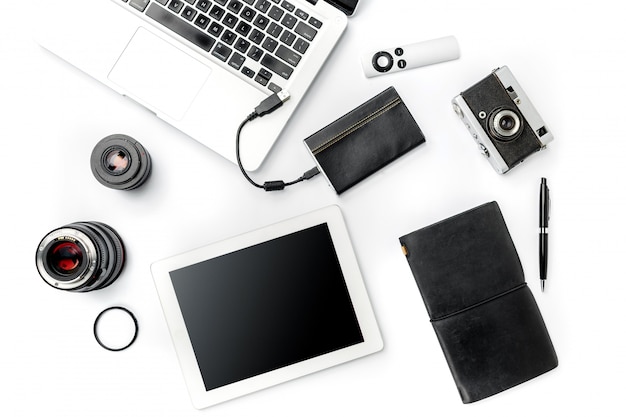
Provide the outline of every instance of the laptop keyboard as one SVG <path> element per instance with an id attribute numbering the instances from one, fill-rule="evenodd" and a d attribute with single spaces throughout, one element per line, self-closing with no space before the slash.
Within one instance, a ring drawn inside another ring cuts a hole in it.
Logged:
<path id="1" fill-rule="evenodd" d="M 176 33 L 199 47 L 224 64 L 229 70 L 240 73 L 273 92 L 279 92 L 292 75 L 315 40 L 317 33 L 323 25 L 322 21 L 285 0 L 116 0 L 127 4 L 159 24 Z"/>

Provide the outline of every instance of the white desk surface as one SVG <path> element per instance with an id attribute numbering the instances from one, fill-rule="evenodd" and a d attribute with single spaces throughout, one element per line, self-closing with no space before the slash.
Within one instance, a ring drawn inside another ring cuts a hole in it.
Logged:
<path id="1" fill-rule="evenodd" d="M 625 411 L 623 396 L 626 359 L 624 236 L 626 135 L 623 123 L 626 86 L 623 63 L 626 50 L 621 2 L 471 1 L 457 0 L 434 2 L 364 0 L 341 41 L 256 178 L 292 178 L 313 164 L 300 140 L 390 85 L 397 88 L 424 132 L 428 142 L 338 198 L 322 177 L 280 193 L 265 193 L 248 186 L 236 167 L 40 48 L 30 38 L 28 2 L 2 2 L 0 9 L 0 136 L 2 143 L 3 181 L 0 252 L 0 312 L 2 331 L 0 353 L 1 416 L 188 416 L 453 415 L 476 416 L 615 415 Z M 201 411 L 192 408 L 148 268 L 153 261 L 331 204 L 341 206 L 386 345 L 383 352 Z M 398 241 L 399 236 L 492 199 L 499 202 L 560 360 L 558 368 L 529 382 L 472 405 L 462 404 Z M 451 98 L 501 65 L 509 66 L 557 138 L 546 151 L 533 156 L 503 177 L 493 172 L 450 107 Z M 37 274 L 33 257 L 39 240 L 51 229 L 78 220 L 100 220 L 116 228 L 126 242 L 128 258 L 122 277 L 108 289 L 86 294 L 59 292 L 46 285 Z M 113 191 L 98 184 L 90 172 L 89 157 L 95 142 L 112 133 L 125 133 L 138 139 L 153 156 L 153 175 L 141 189 L 130 192 Z M 372 79 L 363 77 L 359 59 L 362 52 L 455 34 L 461 46 L 461 60 Z M 118 304 L 133 309 L 141 325 L 138 340 L 129 350 L 115 354 L 98 347 L 92 335 L 93 320 L 101 309 Z M 547 177 L 553 194 L 549 276 L 545 294 L 540 292 L 538 275 L 538 189 L 540 177 Z M 403 3 L 413 11 L 397 11 Z"/>

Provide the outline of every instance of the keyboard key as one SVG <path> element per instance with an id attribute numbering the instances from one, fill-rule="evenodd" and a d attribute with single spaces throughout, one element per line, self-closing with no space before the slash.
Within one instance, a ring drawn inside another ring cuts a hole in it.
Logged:
<path id="1" fill-rule="evenodd" d="M 146 15 L 199 47 L 208 52 L 209 52 L 215 43 L 214 39 L 190 25 L 181 19 L 173 15 L 154 3 L 151 3 L 147 10 Z"/>
<path id="2" fill-rule="evenodd" d="M 231 0 L 227 7 L 228 9 L 229 10 L 237 14 L 243 7 L 243 3 L 237 0 Z"/>
<path id="3" fill-rule="evenodd" d="M 264 13 L 265 13 L 269 10 L 272 5 L 271 4 L 268 0 L 259 0 L 254 7 L 258 10 Z"/>
<path id="4" fill-rule="evenodd" d="M 245 22 L 240 22 L 235 31 L 243 36 L 247 36 L 251 29 L 252 29 L 251 25 Z"/>
<path id="5" fill-rule="evenodd" d="M 225 12 L 225 10 L 216 5 L 215 4 L 209 13 L 209 16 L 219 21 L 221 19 Z"/>
<path id="6" fill-rule="evenodd" d="M 210 19 L 206 16 L 202 14 L 199 14 L 194 23 L 196 25 L 202 29 L 206 29 L 209 23 Z"/>
<path id="7" fill-rule="evenodd" d="M 322 26 L 322 22 L 314 17 L 312 17 L 309 19 L 309 23 L 314 27 L 318 29 L 320 29 Z"/>
<path id="8" fill-rule="evenodd" d="M 268 51 L 270 52 L 274 52 L 274 51 L 278 45 L 278 42 L 272 38 L 270 37 L 266 37 L 265 41 L 263 43 L 262 47 Z"/>
<path id="9" fill-rule="evenodd" d="M 282 24 L 283 25 L 290 29 L 293 29 L 297 21 L 295 17 L 293 15 L 287 14 L 284 17 L 281 22 Z"/>
<path id="10" fill-rule="evenodd" d="M 232 32 L 228 30 L 226 30 L 223 35 L 222 34 L 221 40 L 231 46 L 237 37 L 237 35 Z"/>
<path id="11" fill-rule="evenodd" d="M 296 38 L 296 34 L 295 36 L 293 33 L 286 30 L 285 30 L 281 36 L 280 38 L 281 42 L 285 43 L 286 45 L 291 46 Z"/>
<path id="12" fill-rule="evenodd" d="M 242 38 L 239 38 L 236 42 L 234 48 L 243 53 L 246 53 L 250 45 L 250 42 Z"/>
<path id="13" fill-rule="evenodd" d="M 258 76 L 265 78 L 266 80 L 270 80 L 273 75 L 271 72 L 263 68 L 261 68 L 258 72 Z"/>
<path id="14" fill-rule="evenodd" d="M 307 20 L 309 16 L 308 13 L 307 13 L 300 9 L 297 9 L 295 13 L 296 16 L 306 21 Z"/>
<path id="15" fill-rule="evenodd" d="M 201 11 L 207 13 L 210 7 L 210 2 L 207 0 L 202 0 L 200 1 L 199 1 L 196 7 Z"/>
<path id="16" fill-rule="evenodd" d="M 276 51 L 276 56 L 280 58 L 291 65 L 295 67 L 300 62 L 301 56 L 288 48 L 282 45 L 280 45 Z"/>
<path id="17" fill-rule="evenodd" d="M 262 65 L 280 76 L 285 79 L 289 79 L 293 72 L 293 68 L 290 67 L 269 54 L 265 54 L 261 62 Z"/>
<path id="18" fill-rule="evenodd" d="M 167 4 L 169 0 L 156 0 L 158 3 L 164 6 L 167 5 Z M 128 0 L 123 0 L 126 1 Z"/>
<path id="19" fill-rule="evenodd" d="M 287 11 L 292 12 L 295 10 L 295 6 L 287 1 L 283 1 L 281 5 L 281 6 L 287 10 Z"/>
<path id="20" fill-rule="evenodd" d="M 169 5 L 168 8 L 173 11 L 177 13 L 180 12 L 183 6 L 184 5 L 182 1 L 172 0 Z"/>
<path id="21" fill-rule="evenodd" d="M 273 22 L 268 26 L 267 31 L 267 33 L 272 36 L 276 38 L 278 38 L 283 29 L 282 27 L 277 24 Z"/>
<path id="22" fill-rule="evenodd" d="M 254 71 L 249 68 L 245 66 L 244 66 L 241 71 L 242 73 L 250 78 L 254 77 Z"/>
<path id="23" fill-rule="evenodd" d="M 248 39 L 257 45 L 261 43 L 261 42 L 265 36 L 264 34 L 256 29 L 253 29 Z"/>
<path id="24" fill-rule="evenodd" d="M 305 23 L 304 22 L 300 22 L 295 29 L 296 34 L 297 33 L 305 39 L 309 41 L 312 41 L 315 37 L 317 33 L 317 30 L 316 30 Z"/>
<path id="25" fill-rule="evenodd" d="M 244 2 L 251 5 L 255 3 L 253 2 L 256 0 L 243 0 Z"/>
<path id="26" fill-rule="evenodd" d="M 304 40 L 299 38 L 293 46 L 294 50 L 300 54 L 304 54 L 307 50 L 310 44 Z"/>
<path id="27" fill-rule="evenodd" d="M 146 8 L 149 2 L 149 0 L 130 0 L 129 4 L 133 7 L 141 12 L 143 12 Z"/>
<path id="28" fill-rule="evenodd" d="M 183 0 L 192 5 L 195 4 L 196 0 Z"/>
<path id="29" fill-rule="evenodd" d="M 250 23 L 256 14 L 256 12 L 252 9 L 246 6 L 241 13 L 240 16 L 244 19 Z"/>
<path id="30" fill-rule="evenodd" d="M 228 27 L 233 29 L 239 20 L 238 18 L 230 13 L 227 13 L 222 22 Z"/>
<path id="31" fill-rule="evenodd" d="M 272 82 L 270 82 L 268 86 L 268 89 L 275 93 L 280 93 L 278 92 L 282 91 L 282 88 L 276 84 Z"/>
<path id="32" fill-rule="evenodd" d="M 261 58 L 264 52 L 259 48 L 255 46 L 252 46 L 249 51 L 247 55 L 249 57 L 255 61 L 259 61 Z"/>
<path id="33" fill-rule="evenodd" d="M 241 69 L 242 66 L 245 61 L 245 57 L 236 52 L 232 55 L 232 56 L 228 64 L 237 70 Z"/>
<path id="34" fill-rule="evenodd" d="M 264 16 L 259 14 L 254 21 L 254 25 L 263 30 L 266 28 L 269 22 L 269 20 Z"/>
<path id="35" fill-rule="evenodd" d="M 232 51 L 232 49 L 219 42 L 215 47 L 213 51 L 212 50 L 212 55 L 225 62 L 228 58 L 230 55 Z"/>
<path id="36" fill-rule="evenodd" d="M 223 6 L 224 5 L 226 4 L 228 0 L 213 0 L 217 3 Z"/>
<path id="37" fill-rule="evenodd" d="M 193 8 L 189 6 L 186 6 L 181 16 L 186 19 L 186 20 L 191 21 L 193 20 L 197 13 L 197 11 Z"/>
<path id="38" fill-rule="evenodd" d="M 268 14 L 270 18 L 275 19 L 273 20 L 279 21 L 283 15 L 284 13 L 284 11 L 278 7 L 276 6 L 272 6 L 272 7 Z"/>
<path id="39" fill-rule="evenodd" d="M 220 36 L 223 30 L 223 26 L 217 23 L 218 22 L 213 22 L 209 27 L 208 32 L 213 35 L 213 36 L 218 37 Z"/>
<path id="40" fill-rule="evenodd" d="M 265 86 L 268 84 L 269 80 L 259 75 L 258 74 L 255 78 L 255 81 L 260 84 L 264 86 Z"/>

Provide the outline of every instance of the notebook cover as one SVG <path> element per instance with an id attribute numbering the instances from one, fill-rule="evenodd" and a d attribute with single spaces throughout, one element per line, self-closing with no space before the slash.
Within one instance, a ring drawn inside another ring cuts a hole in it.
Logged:
<path id="1" fill-rule="evenodd" d="M 555 368 L 558 364 L 557 356 L 541 314 L 530 289 L 526 285 L 520 260 L 497 203 L 491 202 L 416 231 L 401 238 L 400 241 L 463 402 L 471 403 L 503 391 Z"/>
<path id="2" fill-rule="evenodd" d="M 315 159 L 320 169 L 325 175 L 337 193 L 340 194 L 375 172 L 419 145 L 425 142 L 423 133 L 393 86 L 384 91 L 304 140 L 304 142 Z"/>

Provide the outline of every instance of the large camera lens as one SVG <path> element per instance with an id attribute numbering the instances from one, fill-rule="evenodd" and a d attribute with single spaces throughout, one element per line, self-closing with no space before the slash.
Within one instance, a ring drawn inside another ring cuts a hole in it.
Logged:
<path id="1" fill-rule="evenodd" d="M 36 255 L 36 265 L 39 273 L 46 283 L 58 289 L 79 292 L 85 292 L 104 288 L 115 281 L 123 268 L 125 256 L 122 240 L 114 229 L 105 224 L 96 222 L 76 222 L 54 230 L 46 235 L 39 244 Z"/>
<path id="2" fill-rule="evenodd" d="M 522 121 L 517 113 L 509 109 L 498 109 L 494 111 L 489 119 L 489 128 L 491 133 L 498 139 L 508 141 L 515 139 L 522 131 Z"/>
<path id="3" fill-rule="evenodd" d="M 91 157 L 91 168 L 94 175 L 100 183 L 110 188 L 121 190 L 129 190 L 137 188 L 145 182 L 149 176 L 151 171 L 151 160 L 149 154 L 138 141 L 126 135 L 119 134 L 115 134 L 102 139 L 96 146 L 93 151 Z"/>

